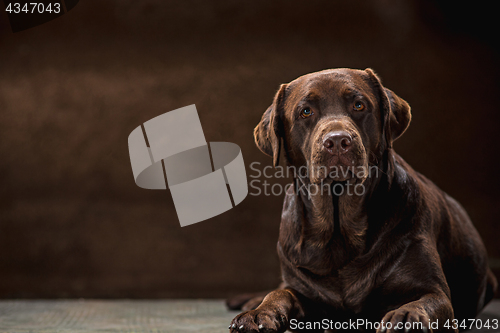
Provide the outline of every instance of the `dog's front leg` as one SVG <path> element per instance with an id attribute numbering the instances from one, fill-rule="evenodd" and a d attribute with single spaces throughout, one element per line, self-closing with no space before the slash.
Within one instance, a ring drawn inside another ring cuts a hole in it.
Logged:
<path id="1" fill-rule="evenodd" d="M 290 318 L 301 318 L 304 314 L 303 306 L 297 297 L 294 291 L 289 289 L 274 290 L 266 296 L 262 302 L 256 309 L 244 312 L 235 317 L 232 321 L 229 328 L 231 333 L 267 332 L 271 333 L 278 332 L 285 332 L 289 325 Z"/>
<path id="2" fill-rule="evenodd" d="M 376 333 L 427 332 L 435 333 L 440 332 L 459 332 L 452 327 L 452 321 L 454 317 L 452 305 L 448 297 L 443 293 L 426 294 L 418 300 L 406 304 L 394 310 L 389 312 L 383 317 L 383 321 Z M 448 320 L 449 328 L 444 326 Z"/>

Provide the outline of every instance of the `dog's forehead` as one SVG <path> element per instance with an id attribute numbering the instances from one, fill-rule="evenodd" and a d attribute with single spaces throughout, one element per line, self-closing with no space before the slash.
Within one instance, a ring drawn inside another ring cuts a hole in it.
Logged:
<path id="1" fill-rule="evenodd" d="M 297 98 L 302 98 L 306 96 L 316 95 L 321 98 L 326 92 L 329 96 L 333 93 L 340 95 L 355 91 L 368 93 L 372 90 L 368 82 L 368 76 L 365 71 L 348 69 L 334 69 L 308 74 L 300 77 L 289 83 L 289 87 L 293 96 Z"/>

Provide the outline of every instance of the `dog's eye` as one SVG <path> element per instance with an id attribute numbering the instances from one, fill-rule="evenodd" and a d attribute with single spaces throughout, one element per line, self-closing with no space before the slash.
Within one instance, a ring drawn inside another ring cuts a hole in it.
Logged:
<path id="1" fill-rule="evenodd" d="M 301 111 L 300 115 L 302 118 L 306 118 L 312 116 L 314 114 L 310 108 L 305 108 Z"/>
<path id="2" fill-rule="evenodd" d="M 358 101 L 356 103 L 355 101 L 353 108 L 357 111 L 361 111 L 365 109 L 365 107 L 363 103 Z"/>

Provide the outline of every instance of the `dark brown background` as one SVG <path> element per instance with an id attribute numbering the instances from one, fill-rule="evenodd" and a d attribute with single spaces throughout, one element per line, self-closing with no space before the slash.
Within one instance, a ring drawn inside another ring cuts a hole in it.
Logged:
<path id="1" fill-rule="evenodd" d="M 253 145 L 252 131 L 279 85 L 303 74 L 332 67 L 375 68 L 387 85 L 412 105 L 413 120 L 409 130 L 395 145 L 399 154 L 463 204 L 483 236 L 491 258 L 500 258 L 498 223 L 500 178 L 497 172 L 500 79 L 498 44 L 493 6 L 477 3 L 448 8 L 440 2 L 387 0 L 369 1 L 243 1 L 85 0 L 61 18 L 13 35 L 2 13 L 0 49 L 0 297 L 222 297 L 239 292 L 272 288 L 279 283 L 279 266 L 275 249 L 280 217 L 282 197 L 250 196 L 236 208 L 205 222 L 180 228 L 169 192 L 144 190 L 134 184 L 128 155 L 127 136 L 136 126 L 162 113 L 195 103 L 208 141 L 230 141 L 241 146 L 247 167 L 253 160 L 268 165 L 272 162 Z M 491 260 L 499 272 L 498 260 Z"/>

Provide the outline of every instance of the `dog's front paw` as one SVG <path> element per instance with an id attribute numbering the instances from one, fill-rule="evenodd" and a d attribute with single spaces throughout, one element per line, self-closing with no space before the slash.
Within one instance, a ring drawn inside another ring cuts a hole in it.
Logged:
<path id="1" fill-rule="evenodd" d="M 286 317 L 282 315 L 276 310 L 263 308 L 264 309 L 257 309 L 244 312 L 235 317 L 232 321 L 229 327 L 231 333 L 282 333 L 287 329 L 288 321 Z"/>
<path id="2" fill-rule="evenodd" d="M 406 309 L 404 306 L 395 310 L 389 312 L 385 315 L 377 332 L 378 333 L 406 333 L 415 332 L 432 333 L 432 329 L 429 328 L 429 318 L 425 311 L 417 309 Z"/>
<path id="3" fill-rule="evenodd" d="M 253 310 L 257 308 L 262 302 L 264 298 L 264 296 L 260 296 L 252 298 L 248 301 L 242 306 L 242 310 L 245 311 Z"/>

